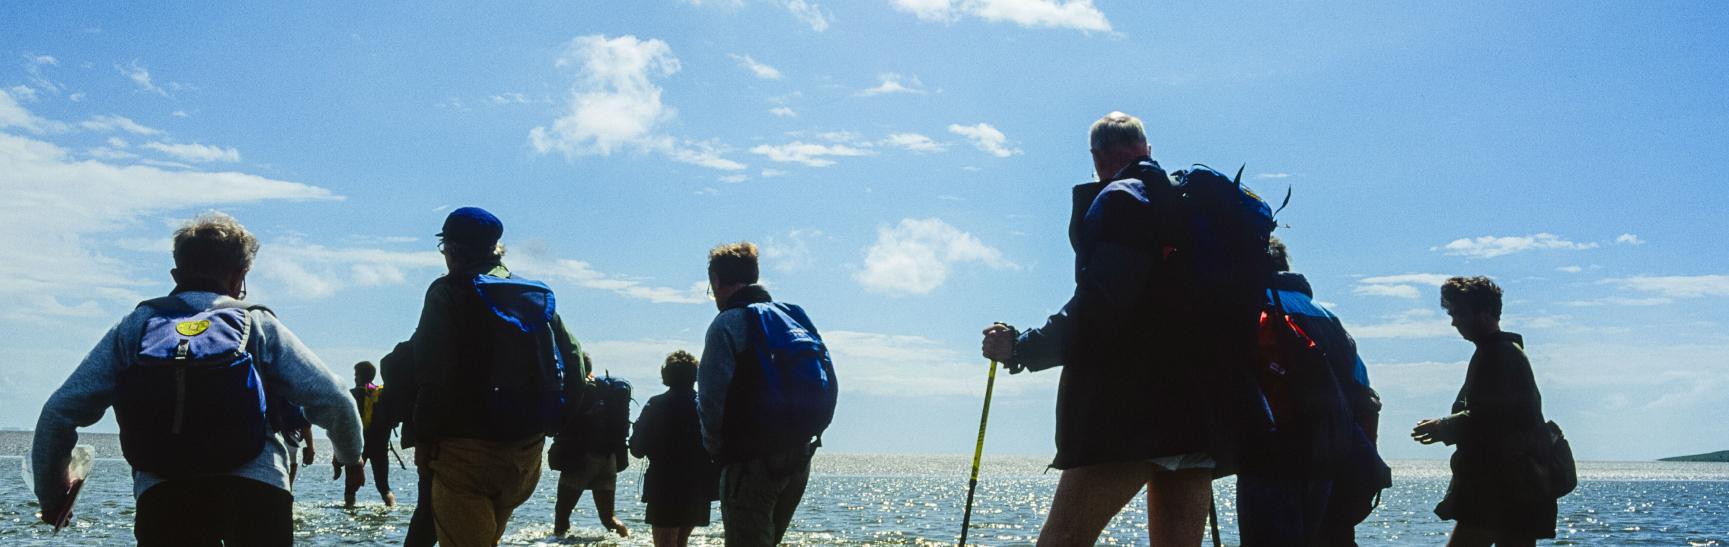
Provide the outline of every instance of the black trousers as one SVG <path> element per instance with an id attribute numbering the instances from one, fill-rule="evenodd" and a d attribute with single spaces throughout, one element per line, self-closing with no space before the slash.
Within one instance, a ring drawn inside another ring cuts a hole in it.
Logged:
<path id="1" fill-rule="evenodd" d="M 293 546 L 292 496 L 288 491 L 250 479 L 232 476 L 218 476 L 170 480 L 150 488 L 137 500 L 134 535 L 140 546 Z"/>
<path id="2" fill-rule="evenodd" d="M 417 467 L 418 482 L 416 503 L 406 535 L 404 543 L 404 547 L 432 547 L 437 541 L 432 501 L 432 475 L 426 466 Z"/>

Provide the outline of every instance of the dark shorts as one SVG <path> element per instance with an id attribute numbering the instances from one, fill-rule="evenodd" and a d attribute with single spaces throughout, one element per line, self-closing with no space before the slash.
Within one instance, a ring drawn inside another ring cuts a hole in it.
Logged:
<path id="1" fill-rule="evenodd" d="M 147 489 L 137 500 L 134 535 L 140 546 L 218 546 L 223 545 L 268 546 L 288 546 L 293 545 L 292 496 L 288 491 L 250 479 L 233 476 L 216 476 L 169 480 Z"/>
<path id="2" fill-rule="evenodd" d="M 645 521 L 649 524 L 656 527 L 679 528 L 709 526 L 712 503 L 707 501 L 679 501 L 677 502 L 651 502 L 647 504 Z"/>
<path id="3" fill-rule="evenodd" d="M 617 471 L 614 457 L 610 454 L 585 453 L 579 457 L 574 466 L 568 466 L 559 474 L 558 485 L 559 490 L 582 491 L 616 491 Z"/>

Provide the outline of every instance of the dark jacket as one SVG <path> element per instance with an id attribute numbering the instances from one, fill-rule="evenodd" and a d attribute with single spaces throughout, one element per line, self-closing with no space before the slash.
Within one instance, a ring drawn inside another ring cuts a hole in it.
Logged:
<path id="1" fill-rule="evenodd" d="M 418 391 L 418 384 L 415 380 L 415 367 L 412 342 L 406 341 L 397 344 L 390 353 L 379 360 L 379 378 L 392 388 L 383 392 L 374 411 L 374 422 L 383 422 L 386 428 L 400 425 L 400 442 L 403 448 L 415 447 L 414 428 L 412 413 Z"/>
<path id="2" fill-rule="evenodd" d="M 1520 335 L 1504 332 L 1476 343 L 1477 348 L 1470 361 L 1465 381 L 1453 405 L 1453 414 L 1443 419 L 1446 436 L 1456 447 L 1451 463 L 1453 474 L 1445 499 L 1435 508 L 1438 516 L 1520 537 L 1554 538 L 1557 507 L 1538 463 L 1546 454 L 1547 432 L 1541 406 L 1541 396 Z"/>
<path id="3" fill-rule="evenodd" d="M 1171 181 L 1155 161 L 1146 158 L 1120 172 L 1114 182 L 1081 184 L 1075 188 L 1070 234 L 1075 253 L 1076 288 L 1068 303 L 1042 326 L 1020 333 L 1010 366 L 1036 370 L 1063 365 L 1057 399 L 1055 468 L 1066 469 L 1095 464 L 1204 452 L 1220 458 L 1217 418 L 1209 391 L 1216 388 L 1208 352 L 1215 350 L 1201 316 L 1208 309 L 1160 269 L 1167 248 L 1182 245 L 1183 230 Z"/>
<path id="4" fill-rule="evenodd" d="M 650 460 L 644 477 L 642 501 L 646 503 L 685 506 L 697 502 L 719 500 L 719 468 L 712 462 L 702 443 L 701 430 L 697 412 L 696 393 L 692 386 L 670 388 L 664 393 L 650 398 L 636 422 L 629 442 L 631 454 Z"/>
<path id="5" fill-rule="evenodd" d="M 497 347 L 486 335 L 498 320 L 470 284 L 475 276 L 484 275 L 509 278 L 512 274 L 501 264 L 494 262 L 472 266 L 434 281 L 428 289 L 419 322 L 412 340 L 418 388 L 413 415 L 418 441 L 451 438 L 514 441 L 523 439 L 502 439 L 490 423 L 489 384 L 490 363 L 497 360 L 520 358 L 519 352 L 539 351 L 533 348 Z M 580 400 L 587 371 L 582 367 L 581 350 L 556 313 L 551 324 L 552 342 L 563 357 L 567 405 Z"/>

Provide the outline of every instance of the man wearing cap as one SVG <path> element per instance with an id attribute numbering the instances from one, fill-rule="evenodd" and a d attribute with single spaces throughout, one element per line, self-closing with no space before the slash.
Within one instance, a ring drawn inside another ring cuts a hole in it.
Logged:
<path id="1" fill-rule="evenodd" d="M 466 207 L 451 212 L 438 235 L 449 273 L 431 284 L 412 343 L 418 388 L 413 417 L 416 423 L 416 464 L 431 471 L 433 513 L 439 543 L 456 547 L 497 544 L 514 509 L 530 497 L 540 477 L 545 432 L 520 428 L 499 418 L 528 405 L 501 394 L 496 384 L 500 369 L 522 355 L 540 355 L 537 348 L 505 346 L 524 343 L 525 337 L 499 336 L 499 303 L 485 301 L 478 290 L 482 285 L 513 277 L 503 264 L 502 223 L 497 217 L 480 208 Z M 580 349 L 555 312 L 549 321 L 552 343 L 563 357 L 565 385 L 579 385 L 588 372 L 581 369 Z M 544 312 L 551 308 L 552 296 L 546 293 Z"/>

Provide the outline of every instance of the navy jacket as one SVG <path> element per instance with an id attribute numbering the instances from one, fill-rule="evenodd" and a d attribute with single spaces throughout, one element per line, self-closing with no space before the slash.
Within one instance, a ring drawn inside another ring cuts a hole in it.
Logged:
<path id="1" fill-rule="evenodd" d="M 1162 279 L 1159 264 L 1167 247 L 1181 245 L 1183 231 L 1175 208 L 1179 206 L 1169 178 L 1156 161 L 1145 159 L 1121 171 L 1112 183 L 1087 183 L 1075 187 L 1070 236 L 1075 253 L 1076 287 L 1069 301 L 1041 327 L 1026 330 L 1018 337 L 1014 356 L 1006 364 L 1013 370 L 1064 366 L 1057 399 L 1056 456 L 1051 467 L 1066 469 L 1095 464 L 1215 451 L 1218 430 L 1209 391 L 1215 388 L 1212 367 L 1205 367 L 1206 333 L 1194 316 L 1205 308 L 1172 279 Z"/>

